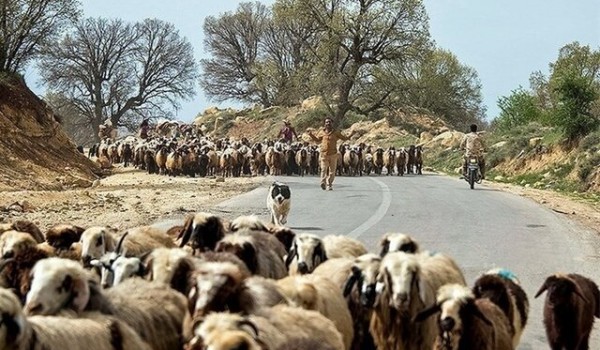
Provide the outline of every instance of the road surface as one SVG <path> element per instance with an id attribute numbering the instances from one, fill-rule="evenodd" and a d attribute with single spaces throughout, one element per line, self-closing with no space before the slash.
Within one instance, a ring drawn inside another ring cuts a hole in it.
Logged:
<path id="1" fill-rule="evenodd" d="M 600 284 L 600 236 L 525 198 L 480 185 L 471 191 L 465 181 L 438 175 L 427 174 L 422 176 L 336 177 L 333 191 L 321 191 L 316 177 L 281 177 L 277 179 L 290 185 L 292 193 L 292 207 L 287 225 L 297 232 L 308 232 L 320 235 L 343 234 L 361 240 L 371 252 L 379 252 L 379 238 L 385 232 L 403 232 L 414 236 L 424 249 L 450 254 L 463 269 L 469 285 L 482 273 L 493 267 L 506 267 L 518 276 L 530 300 L 530 319 L 518 349 L 527 350 L 548 349 L 542 321 L 543 297 L 532 299 L 547 276 L 556 272 L 575 272 L 588 276 Z M 215 208 L 225 213 L 240 214 L 256 214 L 268 220 L 266 205 L 267 185 L 222 203 Z M 589 349 L 600 349 L 600 322 L 596 322 Z"/>

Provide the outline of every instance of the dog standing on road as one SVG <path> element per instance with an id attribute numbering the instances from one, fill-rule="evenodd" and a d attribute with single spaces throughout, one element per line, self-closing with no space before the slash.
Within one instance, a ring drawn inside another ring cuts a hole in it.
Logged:
<path id="1" fill-rule="evenodd" d="M 271 213 L 271 223 L 281 227 L 287 223 L 287 217 L 289 213 L 291 205 L 291 192 L 289 186 L 279 182 L 274 182 L 270 187 L 267 197 L 267 207 Z"/>

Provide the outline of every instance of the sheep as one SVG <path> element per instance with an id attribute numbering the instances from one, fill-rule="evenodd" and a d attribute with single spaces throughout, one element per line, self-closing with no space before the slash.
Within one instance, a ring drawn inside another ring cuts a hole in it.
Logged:
<path id="1" fill-rule="evenodd" d="M 249 215 L 247 216 L 240 216 L 231 221 L 229 228 L 230 232 L 236 232 L 245 229 L 249 230 L 258 231 L 268 232 L 270 231 L 266 224 L 255 215 Z"/>
<path id="2" fill-rule="evenodd" d="M 188 216 L 185 222 L 184 227 L 177 238 L 177 239 L 181 239 L 180 248 L 191 242 L 191 246 L 194 250 L 199 249 L 201 252 L 209 250 L 214 250 L 218 241 L 219 241 L 225 236 L 225 230 L 222 220 L 216 215 L 204 212 L 200 212 L 193 215 Z"/>
<path id="3" fill-rule="evenodd" d="M 410 236 L 402 233 L 386 233 L 383 237 L 380 243 L 381 249 L 380 256 L 383 257 L 388 253 L 399 251 L 402 251 L 408 253 L 416 253 L 420 252 L 420 248 L 418 243 Z"/>
<path id="4" fill-rule="evenodd" d="M 232 312 L 239 312 L 245 314 L 249 314 L 262 307 L 286 303 L 286 300 L 273 281 L 258 277 L 250 277 L 234 264 L 229 262 L 204 262 L 195 267 L 192 277 L 194 284 L 188 293 L 190 312 L 195 318 L 204 316 L 210 312 L 228 310 Z"/>
<path id="5" fill-rule="evenodd" d="M 344 349 L 342 337 L 333 322 L 318 312 L 282 305 L 277 305 L 272 307 L 260 309 L 256 314 L 245 316 L 228 313 L 214 313 L 210 314 L 194 327 L 194 338 L 190 343 L 201 344 L 205 339 L 209 339 L 216 333 L 236 331 L 242 331 L 254 338 L 257 343 L 263 345 L 262 349 L 289 349 L 285 346 L 294 346 L 293 342 L 300 344 L 308 344 L 311 340 L 316 342 L 322 346 L 314 349 L 340 350 Z"/>
<path id="6" fill-rule="evenodd" d="M 404 252 L 394 252 L 386 255 L 382 260 L 378 277 L 378 284 L 382 284 L 381 292 L 371 320 L 370 329 L 376 344 L 379 348 L 392 349 L 430 349 L 433 345 L 433 341 L 435 337 L 435 320 L 428 320 L 419 324 L 411 323 L 410 319 L 426 307 L 435 303 L 435 294 L 442 285 L 450 283 L 466 284 L 462 272 L 452 259 L 442 254 L 431 255 L 427 254 L 408 254 Z"/>
<path id="7" fill-rule="evenodd" d="M 345 350 L 351 348 L 354 332 L 351 314 L 343 297 L 341 289 L 328 279 L 317 275 L 297 275 L 287 277 L 277 281 L 276 283 L 291 305 L 303 308 L 304 309 L 318 311 L 326 317 L 333 321 L 336 327 L 342 335 Z"/>
<path id="8" fill-rule="evenodd" d="M 366 349 L 375 349 L 375 345 L 372 337 L 369 331 L 369 327 L 372 311 L 371 309 L 375 301 L 376 294 L 375 291 L 377 280 L 377 275 L 381 261 L 380 257 L 374 254 L 366 254 L 355 259 L 341 258 L 328 260 L 320 265 L 314 270 L 313 275 L 316 275 L 328 278 L 343 290 L 343 295 L 346 299 L 353 321 L 354 336 L 351 348 L 355 350 Z"/>
<path id="9" fill-rule="evenodd" d="M 123 322 L 110 317 L 96 316 L 92 319 L 75 319 L 64 317 L 50 317 L 42 316 L 26 317 L 16 296 L 8 290 L 0 289 L 0 349 L 27 350 L 60 350 L 64 349 L 83 350 L 108 350 L 119 349 L 144 350 L 149 348 L 136 332 Z"/>
<path id="10" fill-rule="evenodd" d="M 166 174 L 167 171 L 166 166 L 167 159 L 168 155 L 168 148 L 165 146 L 160 146 L 160 147 L 155 154 L 155 162 L 156 166 L 158 169 L 158 173 L 162 175 Z"/>
<path id="11" fill-rule="evenodd" d="M 111 315 L 127 323 L 154 349 L 173 349 L 182 347 L 184 321 L 189 319 L 185 296 L 163 284 L 147 281 L 137 278 L 130 279 L 104 292 L 100 289 L 92 273 L 86 270 L 79 264 L 70 260 L 55 258 L 49 258 L 37 262 L 32 271 L 33 280 L 26 298 L 25 313 L 29 315 L 53 315 L 69 310 L 80 316 L 85 316 L 86 312 L 96 311 L 106 315 Z"/>
<path id="12" fill-rule="evenodd" d="M 353 239 L 343 236 L 328 235 L 323 238 L 313 234 L 302 233 L 295 236 L 293 243 L 285 262 L 289 269 L 289 274 L 291 275 L 311 273 L 318 265 L 330 258 L 354 258 L 367 253 L 367 251 L 363 244 Z"/>
<path id="13" fill-rule="evenodd" d="M 32 236 L 28 233 L 15 231 L 5 231 L 0 237 L 0 256 L 3 258 L 8 258 L 13 256 L 21 250 L 29 248 L 34 247 L 38 244 Z"/>
<path id="14" fill-rule="evenodd" d="M 82 251 L 82 244 L 78 242 L 74 243 L 67 249 L 57 249 L 51 246 L 46 242 L 37 244 L 38 249 L 42 250 L 48 254 L 48 256 L 57 257 L 68 259 L 76 261 L 81 261 Z"/>
<path id="15" fill-rule="evenodd" d="M 25 220 L 18 220 L 12 223 L 8 223 L 0 224 L 0 236 L 3 232 L 14 230 L 14 231 L 25 232 L 29 233 L 36 241 L 37 243 L 41 243 L 45 241 L 45 237 L 39 228 L 33 223 L 29 221 Z"/>
<path id="16" fill-rule="evenodd" d="M 600 293 L 595 282 L 581 275 L 574 274 L 556 274 L 548 277 L 535 295 L 535 299 L 547 290 L 544 308 L 544 322 L 547 338 L 552 349 L 589 349 L 589 338 L 593 327 L 594 317 L 600 318 Z"/>
<path id="17" fill-rule="evenodd" d="M 168 176 L 178 176 L 182 172 L 183 168 L 183 158 L 182 151 L 178 149 L 168 154 L 167 159 L 165 165 Z"/>
<path id="18" fill-rule="evenodd" d="M 127 230 L 128 234 L 127 238 L 122 245 L 126 256 L 140 256 L 147 252 L 159 247 L 174 247 L 175 245 L 171 238 L 164 232 L 152 226 L 141 226 Z M 98 259 L 103 256 L 106 252 L 114 251 L 119 237 L 116 230 L 109 227 L 89 227 L 82 235 L 80 241 L 82 245 L 82 253 L 81 257 L 84 265 L 88 266 L 92 259 Z"/>
<path id="19" fill-rule="evenodd" d="M 46 232 L 45 237 L 46 242 L 51 246 L 57 249 L 69 249 L 73 243 L 75 243 L 79 241 L 83 232 L 86 230 L 81 227 L 68 224 L 59 224 L 53 226 Z"/>
<path id="20" fill-rule="evenodd" d="M 286 254 L 285 247 L 277 239 L 269 234 L 262 232 L 245 230 L 230 234 L 224 237 L 217 245 L 215 251 L 220 252 L 229 252 L 234 254 L 240 258 L 246 265 L 252 274 L 275 279 L 282 278 L 287 275 L 287 270 L 282 257 Z"/>
<path id="21" fill-rule="evenodd" d="M 517 279 L 510 271 L 503 269 L 495 269 L 487 272 L 478 278 L 473 285 L 472 291 L 476 298 L 487 298 L 498 306 L 506 315 L 510 322 L 513 339 L 513 347 L 517 348 L 524 329 L 526 324 L 529 310 L 529 304 L 527 296 L 525 292 L 519 284 Z"/>
<path id="22" fill-rule="evenodd" d="M 408 155 L 405 149 L 404 148 L 400 148 L 397 152 L 396 157 L 396 165 L 398 173 L 396 174 L 399 176 L 403 176 L 406 170 L 407 163 L 408 159 Z"/>
<path id="23" fill-rule="evenodd" d="M 17 250 L 14 255 L 10 258 L 2 260 L 0 271 L 0 286 L 4 288 L 11 289 L 24 304 L 26 295 L 30 288 L 30 272 L 35 264 L 40 260 L 47 258 L 49 255 L 44 251 L 35 246 L 28 246 L 23 249 Z"/>
<path id="24" fill-rule="evenodd" d="M 487 298 L 481 299 L 476 299 L 471 290 L 467 286 L 456 284 L 449 284 L 441 287 L 438 292 L 436 301 L 433 305 L 422 311 L 412 320 L 417 323 L 423 322 L 435 313 L 440 313 L 437 322 L 439 326 L 433 349 L 440 350 L 469 350 L 473 349 L 484 350 L 510 350 L 514 349 L 510 332 L 509 320 L 501 309 Z"/>

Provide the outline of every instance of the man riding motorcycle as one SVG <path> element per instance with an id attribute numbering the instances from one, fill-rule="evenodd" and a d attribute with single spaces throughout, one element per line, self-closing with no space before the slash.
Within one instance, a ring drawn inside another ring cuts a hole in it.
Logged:
<path id="1" fill-rule="evenodd" d="M 469 157 L 476 157 L 478 161 L 482 178 L 483 180 L 485 177 L 485 160 L 483 155 L 485 150 L 485 146 L 484 142 L 482 138 L 477 132 L 477 128 L 478 128 L 476 124 L 472 124 L 470 127 L 470 133 L 466 134 L 461 142 L 460 147 L 461 150 L 465 150 L 463 165 L 463 177 L 466 178 L 467 176 L 467 165 Z"/>

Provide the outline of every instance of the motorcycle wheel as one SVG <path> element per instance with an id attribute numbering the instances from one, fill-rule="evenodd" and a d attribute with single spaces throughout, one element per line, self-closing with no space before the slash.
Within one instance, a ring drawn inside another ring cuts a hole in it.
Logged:
<path id="1" fill-rule="evenodd" d="M 469 173 L 469 179 L 470 189 L 474 189 L 474 185 L 476 178 L 475 180 L 476 174 L 476 172 L 472 170 L 470 170 Z"/>

